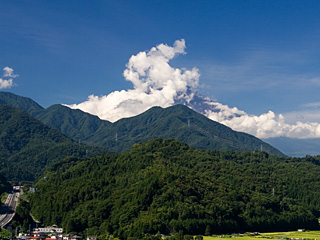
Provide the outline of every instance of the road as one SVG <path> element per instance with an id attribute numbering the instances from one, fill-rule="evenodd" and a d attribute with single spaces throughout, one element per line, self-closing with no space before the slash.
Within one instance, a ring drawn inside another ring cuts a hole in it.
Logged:
<path id="1" fill-rule="evenodd" d="M 0 227 L 2 228 L 8 224 L 13 218 L 15 214 L 16 207 L 18 202 L 19 194 L 21 193 L 14 191 L 13 193 L 9 194 L 5 202 L 2 206 L 0 212 Z"/>

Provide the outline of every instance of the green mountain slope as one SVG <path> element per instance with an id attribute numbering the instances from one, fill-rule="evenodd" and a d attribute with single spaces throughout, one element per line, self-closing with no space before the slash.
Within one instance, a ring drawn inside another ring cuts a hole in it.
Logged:
<path id="1" fill-rule="evenodd" d="M 74 110 L 62 105 L 57 104 L 45 109 L 35 117 L 47 125 L 53 128 L 57 129 L 66 135 L 76 140 L 85 140 L 89 138 L 94 134 L 105 128 L 111 125 L 111 122 L 101 120 L 96 116 L 86 113 L 80 110 Z"/>
<path id="2" fill-rule="evenodd" d="M 54 105 L 46 109 L 40 107 L 36 108 L 36 103 L 29 99 L 6 93 L 0 91 L 0 98 L 6 96 L 7 100 L 6 103 L 19 108 L 30 113 L 45 124 L 60 131 L 74 140 L 84 142 L 105 148 L 111 152 L 120 152 L 129 151 L 132 145 L 139 142 L 144 142 L 158 137 L 167 138 L 173 138 L 186 143 L 193 147 L 201 149 L 214 149 L 223 150 L 230 149 L 240 151 L 246 150 L 251 151 L 262 150 L 275 155 L 283 155 L 282 153 L 270 145 L 248 134 L 237 132 L 223 125 L 209 119 L 183 105 L 177 105 L 167 108 L 154 107 L 143 113 L 137 116 L 120 120 L 114 123 L 102 120 L 97 117 L 81 111 L 72 109 L 61 105 Z"/>
<path id="3" fill-rule="evenodd" d="M 42 107 L 37 103 L 31 99 L 29 98 L 19 96 L 9 92 L 1 92 L 0 90 L 0 104 L 6 104 L 19 109 L 23 110 L 33 116 L 37 115 L 40 112 L 44 110 L 44 108 Z"/>
<path id="4" fill-rule="evenodd" d="M 229 128 L 219 123 L 215 122 L 183 105 L 176 105 L 164 109 L 159 107 L 155 107 L 150 109 L 144 113 L 135 117 L 126 119 L 122 119 L 113 124 L 106 136 L 95 136 L 94 140 L 104 143 L 104 146 L 112 146 L 112 150 L 117 151 L 127 151 L 129 146 L 140 141 L 144 142 L 151 139 L 159 137 L 164 138 L 173 138 L 186 143 L 195 148 L 202 149 L 210 149 L 225 150 L 230 149 L 240 151 L 253 151 L 260 150 L 262 145 L 263 150 L 272 154 L 279 155 L 283 154 L 268 144 L 253 136 L 245 133 L 236 132 Z M 114 136 L 117 135 L 118 141 L 115 141 Z"/>
<path id="5" fill-rule="evenodd" d="M 55 129 L 51 129 L 25 112 L 7 105 L 0 105 L 0 162 L 1 166 L 0 173 L 2 174 L 10 180 L 33 180 L 38 177 L 43 173 L 45 167 L 51 163 L 72 155 L 79 156 L 86 156 L 86 149 L 90 149 L 91 157 L 102 152 L 100 149 L 96 148 L 77 144 L 67 137 Z"/>
<path id="6" fill-rule="evenodd" d="M 320 157 L 299 159 L 279 157 L 260 152 L 205 151 L 192 149 L 185 144 L 174 140 L 155 139 L 143 144 L 135 144 L 130 152 L 117 155 L 103 156 L 85 160 L 70 159 L 54 165 L 45 173 L 46 179 L 41 178 L 36 185 L 38 190 L 31 197 L 32 214 L 46 225 L 55 224 L 61 225 L 68 232 L 74 232 L 103 235 L 110 233 L 123 239 L 131 236 L 142 240 L 145 233 L 155 234 L 159 231 L 166 234 L 182 230 L 185 234 L 204 234 L 207 227 L 213 233 L 248 231 L 261 231 L 290 230 L 300 228 L 314 229 L 319 227 L 318 223 L 320 199 Z"/>
<path id="7" fill-rule="evenodd" d="M 60 105 L 55 105 L 38 114 L 38 118 L 46 124 L 50 126 L 58 129 L 73 139 L 81 139 L 85 142 L 92 144 L 98 145 L 107 149 L 111 152 L 118 152 L 129 151 L 132 145 L 139 142 L 144 142 L 158 137 L 165 138 L 173 138 L 186 143 L 193 147 L 201 149 L 213 149 L 224 150 L 229 149 L 241 151 L 253 151 L 262 149 L 267 152 L 277 155 L 283 155 L 282 153 L 268 144 L 248 134 L 237 132 L 223 125 L 213 121 L 183 105 L 176 105 L 165 109 L 158 107 L 154 107 L 143 113 L 137 116 L 120 120 L 112 124 L 96 117 L 78 110 L 73 110 Z"/>
<path id="8" fill-rule="evenodd" d="M 7 182 L 6 178 L 0 174 L 0 196 L 5 192 L 6 192 L 12 189 L 11 185 Z"/>

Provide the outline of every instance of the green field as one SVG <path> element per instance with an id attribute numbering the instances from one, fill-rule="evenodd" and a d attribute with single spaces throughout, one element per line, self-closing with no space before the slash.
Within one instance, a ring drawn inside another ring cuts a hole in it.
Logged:
<path id="1" fill-rule="evenodd" d="M 253 236 L 245 235 L 244 236 L 240 235 L 228 235 L 214 236 L 210 237 L 208 236 L 204 236 L 203 240 L 225 240 L 229 239 L 236 240 L 255 240 L 255 238 L 257 238 L 261 240 L 266 239 L 310 239 L 308 240 L 318 239 L 320 240 L 320 231 L 309 231 L 301 232 L 297 231 L 293 231 L 291 232 L 279 232 L 265 233 L 261 233 L 258 235 Z"/>
<path id="2" fill-rule="evenodd" d="M 266 238 L 290 238 L 309 239 L 320 239 L 320 231 L 307 231 L 303 232 L 294 231 L 290 232 L 283 232 L 265 233 L 260 233 L 260 236 Z"/>
<path id="3" fill-rule="evenodd" d="M 203 240 L 228 240 L 230 239 L 235 240 L 256 240 L 254 239 L 258 237 L 259 236 L 228 236 L 224 235 L 220 237 L 218 236 L 203 236 Z M 264 240 L 262 239 L 267 239 L 269 238 L 265 238 L 260 236 L 259 239 Z"/>

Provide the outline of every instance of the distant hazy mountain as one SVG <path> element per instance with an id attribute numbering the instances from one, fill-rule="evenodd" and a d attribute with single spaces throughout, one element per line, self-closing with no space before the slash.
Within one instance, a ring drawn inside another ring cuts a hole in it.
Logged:
<path id="1" fill-rule="evenodd" d="M 31 116 L 25 112 L 7 105 L 0 105 L 0 174 L 3 174 L 9 181 L 16 180 L 34 180 L 44 172 L 45 167 L 52 163 L 63 159 L 68 156 L 77 156 L 85 157 L 87 153 L 86 150 L 89 150 L 91 156 L 100 154 L 102 150 L 95 147 L 80 145 L 58 131 L 58 130 L 50 128 Z"/>
<path id="2" fill-rule="evenodd" d="M 281 137 L 277 138 L 262 139 L 266 142 L 276 147 L 285 154 L 289 156 L 296 157 L 303 157 L 307 155 L 315 156 L 316 155 L 320 155 L 320 138 L 308 139 L 296 139 Z"/>
<path id="3" fill-rule="evenodd" d="M 244 133 L 236 132 L 229 128 L 219 123 L 215 122 L 183 105 L 176 105 L 165 109 L 158 107 L 154 107 L 143 113 L 134 117 L 122 119 L 114 123 L 102 120 L 95 116 L 83 112 L 79 110 L 74 110 L 61 105 L 54 105 L 44 110 L 43 109 L 33 113 L 33 115 L 47 125 L 59 130 L 70 138 L 91 144 L 97 145 L 105 148 L 111 152 L 118 152 L 129 151 L 132 145 L 139 142 L 144 142 L 151 139 L 158 138 L 173 138 L 186 143 L 193 147 L 201 149 L 207 149 L 247 151 L 258 151 L 262 150 L 276 155 L 283 155 L 282 153 L 270 145 L 251 135 Z M 15 99 L 19 99 L 19 106 L 24 106 L 23 111 L 31 112 L 23 102 L 23 97 L 18 98 L 16 96 L 11 102 Z M 199 101 L 192 103 L 199 105 L 204 100 L 199 97 Z M 31 106 L 36 105 L 33 102 Z"/>
<path id="4" fill-rule="evenodd" d="M 320 138 L 312 139 L 297 139 L 282 137 L 277 138 L 263 139 L 262 140 L 270 144 L 288 156 L 297 157 L 303 157 L 309 155 L 315 156 L 316 155 L 320 155 Z M 178 103 L 183 104 L 190 107 L 194 110 L 199 113 L 205 114 L 205 111 L 209 110 L 215 112 L 221 111 L 213 105 L 208 104 L 209 100 L 205 97 L 200 95 L 195 95 L 193 99 L 189 102 L 182 100 L 175 102 Z"/>

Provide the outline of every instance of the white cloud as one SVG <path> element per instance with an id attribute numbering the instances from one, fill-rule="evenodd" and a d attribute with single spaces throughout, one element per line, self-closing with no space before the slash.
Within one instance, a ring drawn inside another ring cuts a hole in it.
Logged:
<path id="1" fill-rule="evenodd" d="M 298 121 L 292 124 L 287 123 L 285 116 L 281 114 L 277 115 L 274 112 L 270 111 L 259 116 L 254 115 L 250 115 L 236 108 L 231 108 L 226 105 L 223 105 L 219 103 L 208 102 L 206 103 L 213 106 L 217 109 L 219 109 L 219 112 L 217 112 L 210 110 L 205 111 L 205 115 L 209 118 L 213 120 L 221 123 L 237 131 L 244 132 L 251 134 L 259 138 L 283 137 L 296 138 L 320 138 L 320 124 L 316 122 L 304 122 Z"/>
<path id="2" fill-rule="evenodd" d="M 19 76 L 20 75 L 12 73 L 15 71 L 12 68 L 8 67 L 4 67 L 3 69 L 4 73 L 2 77 L 1 79 L 0 77 L 0 89 L 8 89 L 14 86 L 13 78 L 15 78 Z"/>
<path id="3" fill-rule="evenodd" d="M 7 66 L 8 67 L 4 67 L 3 69 L 4 73 L 3 77 L 15 78 L 19 76 L 18 74 L 13 74 L 14 70 L 11 68 Z"/>
<path id="4" fill-rule="evenodd" d="M 102 119 L 108 120 L 113 122 L 121 118 L 134 116 L 141 113 L 154 106 L 168 107 L 174 104 L 175 100 L 182 99 L 189 101 L 192 99 L 194 90 L 198 85 L 200 75 L 198 69 L 194 68 L 190 70 L 174 68 L 169 65 L 169 61 L 179 54 L 185 54 L 185 39 L 175 41 L 173 47 L 164 44 L 160 44 L 152 48 L 148 51 L 141 52 L 136 55 L 131 56 L 123 74 L 126 80 L 133 84 L 133 89 L 118 91 L 113 92 L 107 95 L 99 97 L 93 95 L 89 96 L 88 100 L 82 103 L 69 106 L 70 107 L 80 109 L 84 111 L 98 116 Z"/>
<path id="5" fill-rule="evenodd" d="M 286 116 L 269 111 L 259 116 L 251 115 L 235 107 L 231 108 L 218 102 L 214 102 L 208 98 L 196 96 L 196 89 L 199 85 L 199 79 L 200 75 L 198 69 L 194 68 L 190 70 L 175 68 L 169 65 L 169 61 L 179 54 L 186 54 L 185 49 L 185 40 L 176 40 L 172 47 L 164 44 L 161 44 L 146 51 L 134 55 L 130 58 L 123 75 L 125 79 L 133 84 L 133 89 L 117 91 L 101 97 L 92 95 L 88 97 L 88 100 L 82 103 L 69 106 L 98 116 L 102 119 L 113 122 L 122 118 L 134 116 L 139 114 L 154 106 L 168 107 L 178 102 L 185 104 L 197 110 L 211 119 L 230 127 L 235 130 L 248 133 L 260 138 L 278 137 L 282 136 L 294 138 L 311 138 L 320 137 L 320 124 L 316 122 L 309 122 L 305 119 L 299 118 L 294 119 L 293 114 L 286 114 Z M 312 106 L 319 106 L 315 102 Z M 304 116 L 312 116 L 303 113 Z"/>
<path id="6" fill-rule="evenodd" d="M 0 89 L 7 89 L 12 87 L 13 85 L 13 81 L 12 79 L 6 80 L 5 80 L 1 78 L 0 79 Z"/>

